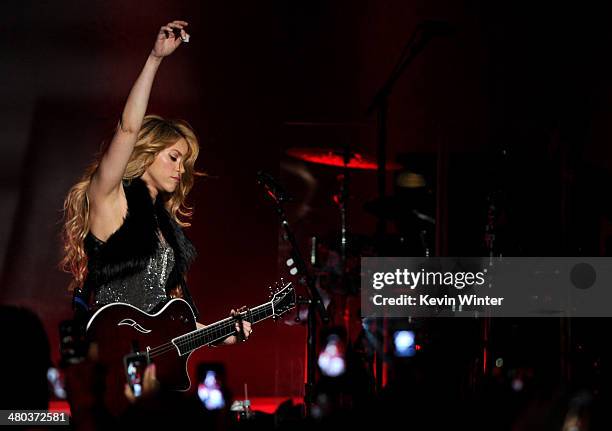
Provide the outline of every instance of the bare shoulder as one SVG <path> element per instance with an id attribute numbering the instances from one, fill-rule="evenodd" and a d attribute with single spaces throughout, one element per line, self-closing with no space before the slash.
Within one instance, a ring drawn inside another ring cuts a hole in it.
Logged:
<path id="1" fill-rule="evenodd" d="M 115 231 L 121 227 L 127 213 L 127 201 L 122 182 L 116 189 L 107 194 L 96 193 L 95 187 L 88 188 L 89 210 L 89 224 L 91 233 L 97 238 L 105 242 Z"/>

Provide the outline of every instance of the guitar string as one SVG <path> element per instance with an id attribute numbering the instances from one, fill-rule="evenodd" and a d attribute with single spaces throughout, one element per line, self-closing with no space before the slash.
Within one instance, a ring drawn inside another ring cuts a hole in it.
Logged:
<path id="1" fill-rule="evenodd" d="M 233 326 L 237 320 L 233 317 L 226 318 L 227 323 L 220 324 L 225 321 L 223 320 L 216 323 L 209 327 L 194 331 L 192 333 L 178 337 L 176 346 L 179 347 L 187 345 L 189 348 L 189 343 L 209 335 L 214 332 L 228 329 Z M 151 357 L 158 356 L 167 352 L 175 349 L 175 344 L 171 342 L 168 342 L 149 350 L 148 354 Z M 265 303 L 248 310 L 239 314 L 241 316 L 245 315 L 253 317 L 253 314 L 258 314 L 263 311 L 265 316 L 267 307 L 271 307 L 271 303 Z M 209 344 L 224 337 L 222 336 L 208 343 Z"/>
<path id="2" fill-rule="evenodd" d="M 180 336 L 182 343 L 188 343 L 202 337 L 203 334 L 209 335 L 212 332 L 216 330 L 214 326 L 217 326 L 226 320 L 230 328 L 238 320 L 234 317 L 230 317 L 209 326 L 209 327 L 194 331 L 186 335 Z M 247 310 L 239 314 L 242 319 L 251 317 L 255 314 L 263 313 L 264 315 L 270 311 L 278 310 L 283 307 L 278 307 L 278 304 L 282 301 L 277 301 L 277 305 L 276 307 L 273 307 L 271 302 L 265 303 Z M 285 297 L 289 294 L 287 293 L 282 296 Z M 224 329 L 229 327 L 227 326 L 223 326 Z M 171 342 L 166 344 L 172 344 Z"/>
<path id="3" fill-rule="evenodd" d="M 176 345 L 171 342 L 166 343 L 149 350 L 149 357 L 156 357 L 171 351 L 174 351 L 176 347 L 185 347 L 190 348 L 189 344 L 199 338 L 205 333 L 208 335 L 215 332 L 227 329 L 234 326 L 236 320 L 232 318 L 228 318 L 228 323 L 218 326 L 222 321 L 215 324 L 219 328 L 204 328 L 199 332 L 195 332 L 183 340 L 179 340 Z M 255 314 L 260 315 L 263 310 L 253 313 L 254 310 L 264 307 L 270 304 L 264 304 L 251 310 L 251 317 Z M 207 342 L 210 344 L 218 340 L 225 338 L 226 335 L 228 336 L 232 333 L 230 332 Z M 268 315 L 264 312 L 264 317 L 256 319 L 254 319 L 254 324 L 273 315 Z M 197 347 L 201 347 L 203 344 Z"/>
<path id="4" fill-rule="evenodd" d="M 192 349 L 189 343 L 197 339 L 197 336 L 189 338 L 187 341 L 179 341 L 176 345 L 172 342 L 166 343 L 155 348 L 149 351 L 149 357 L 153 358 L 169 352 L 174 351 L 176 347 L 183 348 L 187 347 L 189 352 L 197 348 L 206 345 L 211 344 L 217 341 L 225 338 L 231 334 L 231 332 L 229 332 L 211 340 Z M 269 315 L 263 317 L 259 319 L 254 319 L 253 323 L 257 323 L 273 315 Z M 230 322 L 232 323 L 222 325 L 222 328 L 225 329 L 232 327 L 234 322 Z M 220 331 L 220 329 L 218 329 L 213 332 Z"/>
<path id="5" fill-rule="evenodd" d="M 189 343 L 197 339 L 197 337 L 193 337 L 186 341 L 181 340 L 175 344 L 171 342 L 163 344 L 149 351 L 149 357 L 156 357 L 169 352 L 175 350 L 175 347 L 183 348 L 185 347 L 190 348 Z M 201 346 L 213 343 L 218 340 L 222 339 L 231 334 L 231 332 L 221 335 L 221 336 L 213 339 L 207 343 L 201 345 Z M 212 332 L 222 331 L 220 329 L 228 329 L 231 327 L 233 327 L 235 322 L 231 322 L 230 324 L 225 324 L 220 328 Z M 256 323 L 264 319 L 264 318 L 256 320 L 254 323 Z"/>
<path id="6" fill-rule="evenodd" d="M 180 340 L 177 340 L 176 347 L 183 347 L 189 344 L 189 342 L 197 340 L 199 338 L 205 338 L 205 332 L 207 336 L 214 332 L 219 331 L 226 330 L 235 326 L 235 321 L 231 321 L 233 322 L 226 323 L 216 328 L 215 331 L 207 331 L 204 329 L 202 329 L 200 335 L 190 335 L 187 339 L 180 339 L 181 337 L 178 337 Z M 171 342 L 168 342 L 149 350 L 149 355 L 152 357 L 162 354 L 175 349 L 175 344 Z M 232 333 L 229 331 L 228 335 Z"/>
<path id="7" fill-rule="evenodd" d="M 203 328 L 191 334 L 178 337 L 176 344 L 180 347 L 185 345 L 200 338 L 205 338 L 211 334 L 216 331 L 224 331 L 234 327 L 237 321 L 233 319 L 223 324 L 217 323 L 214 328 Z M 149 354 L 152 356 L 156 355 L 160 350 L 167 349 L 174 349 L 175 344 L 171 342 L 168 342 L 154 348 L 149 351 Z"/>
<path id="8" fill-rule="evenodd" d="M 187 352 L 194 350 L 190 348 L 186 343 L 179 342 L 178 341 L 176 345 L 170 342 L 171 343 L 166 343 L 158 348 L 155 352 L 149 351 L 149 357 L 154 358 L 169 352 L 175 352 L 177 347 L 179 348 L 179 354 L 182 348 L 183 349 L 187 348 Z M 199 347 L 206 345 L 211 344 L 219 340 L 226 338 L 225 336 L 222 336 L 200 345 Z"/>
<path id="9" fill-rule="evenodd" d="M 210 335 L 218 331 L 226 330 L 234 326 L 237 321 L 235 318 L 228 318 L 226 323 L 222 320 L 213 326 L 199 330 L 184 336 L 178 337 L 177 344 L 180 348 L 192 342 Z M 171 342 L 168 342 L 149 350 L 149 354 L 151 357 L 159 355 L 175 349 L 175 344 Z M 245 315 L 248 313 L 252 318 L 254 314 L 260 314 L 258 309 L 262 307 L 261 305 L 248 312 L 241 313 Z M 253 310 L 258 310 L 254 313 Z"/>
<path id="10" fill-rule="evenodd" d="M 197 339 L 202 337 L 204 334 L 208 335 L 213 332 L 217 330 L 215 327 L 226 329 L 226 328 L 231 327 L 239 320 L 235 317 L 230 317 L 225 319 L 201 329 L 193 331 L 185 335 L 176 338 L 180 338 L 182 343 L 193 341 Z M 242 320 L 247 320 L 252 317 L 256 312 L 256 314 L 260 313 L 260 310 L 266 312 L 266 306 L 271 305 L 268 303 L 266 303 L 253 308 L 238 314 Z M 223 322 L 223 326 L 218 326 L 222 324 Z"/>

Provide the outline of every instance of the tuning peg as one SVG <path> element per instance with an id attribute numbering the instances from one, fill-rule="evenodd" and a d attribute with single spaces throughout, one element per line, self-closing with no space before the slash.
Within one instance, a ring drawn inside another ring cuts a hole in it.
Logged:
<path id="1" fill-rule="evenodd" d="M 296 275 L 298 272 L 298 270 L 296 266 L 293 265 L 295 265 L 295 261 L 291 258 L 290 258 L 286 260 L 286 266 L 291 269 L 289 271 L 291 275 Z"/>

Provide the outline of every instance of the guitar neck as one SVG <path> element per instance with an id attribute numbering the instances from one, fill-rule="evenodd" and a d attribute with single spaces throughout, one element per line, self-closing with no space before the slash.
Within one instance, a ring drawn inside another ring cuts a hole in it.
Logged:
<path id="1" fill-rule="evenodd" d="M 178 337 L 171 341 L 179 348 L 181 355 L 186 354 L 203 346 L 207 346 L 221 341 L 229 336 L 235 334 L 236 330 L 235 325 L 238 317 L 230 317 L 209 325 L 205 327 Z M 255 324 L 274 316 L 274 309 L 271 301 L 240 313 L 240 319 Z"/>

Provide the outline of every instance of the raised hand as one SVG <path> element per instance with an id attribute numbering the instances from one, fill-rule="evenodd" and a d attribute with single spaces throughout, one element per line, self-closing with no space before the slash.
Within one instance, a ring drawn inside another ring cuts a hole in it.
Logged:
<path id="1" fill-rule="evenodd" d="M 182 38 L 188 38 L 189 36 L 184 29 L 189 24 L 185 21 L 175 20 L 161 27 L 157 35 L 156 41 L 151 53 L 154 57 L 162 58 L 171 54 L 182 42 Z M 177 37 L 175 33 L 174 34 L 175 29 L 179 30 L 181 37 Z"/>

